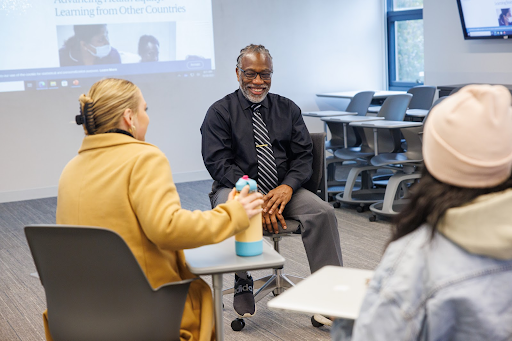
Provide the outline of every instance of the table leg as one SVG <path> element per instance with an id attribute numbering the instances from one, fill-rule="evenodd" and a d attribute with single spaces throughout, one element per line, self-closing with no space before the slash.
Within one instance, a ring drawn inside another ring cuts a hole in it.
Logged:
<path id="1" fill-rule="evenodd" d="M 223 306 L 222 302 L 223 294 L 222 296 L 223 280 L 223 274 L 212 274 L 213 289 L 214 301 L 215 325 L 216 339 L 218 341 L 224 341 L 223 318 Z"/>
<path id="2" fill-rule="evenodd" d="M 347 131 L 347 124 L 349 123 L 343 123 L 343 127 L 344 143 L 344 148 L 348 148 L 348 144 Z"/>
<path id="3" fill-rule="evenodd" d="M 374 154 L 375 156 L 378 155 L 378 137 L 377 128 L 373 128 L 374 147 Z"/>

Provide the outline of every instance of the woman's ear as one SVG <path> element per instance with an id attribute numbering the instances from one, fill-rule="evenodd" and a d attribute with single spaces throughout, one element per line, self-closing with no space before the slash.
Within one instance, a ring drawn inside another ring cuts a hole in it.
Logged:
<path id="1" fill-rule="evenodd" d="M 133 112 L 131 109 L 127 108 L 124 112 L 122 117 L 122 121 L 123 125 L 126 125 L 126 127 L 130 127 L 133 125 L 134 121 L 134 117 Z"/>

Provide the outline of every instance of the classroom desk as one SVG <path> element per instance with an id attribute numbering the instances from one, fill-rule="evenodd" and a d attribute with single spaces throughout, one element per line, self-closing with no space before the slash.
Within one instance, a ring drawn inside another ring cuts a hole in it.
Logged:
<path id="1" fill-rule="evenodd" d="M 293 287 L 268 302 L 267 305 L 270 309 L 281 310 L 311 314 L 320 314 L 340 318 L 353 319 L 357 319 L 369 283 L 375 271 L 332 266 L 325 266 Z"/>
<path id="2" fill-rule="evenodd" d="M 381 120 L 383 121 L 359 122 L 354 122 L 350 123 L 350 126 L 366 128 L 373 128 L 374 148 L 374 156 L 378 155 L 378 129 L 396 129 L 412 127 L 418 127 L 423 125 L 423 122 L 399 121 L 395 121 Z"/>
<path id="3" fill-rule="evenodd" d="M 265 239 L 263 243 L 263 252 L 261 255 L 252 257 L 240 257 L 235 254 L 235 238 L 231 237 L 222 242 L 193 249 L 184 250 L 187 266 L 192 273 L 196 275 L 212 275 L 214 302 L 216 337 L 217 341 L 224 341 L 222 296 L 223 274 L 246 270 L 246 271 L 270 268 L 282 267 L 284 263 L 285 259 L 277 252 L 273 248 Z"/>
<path id="4" fill-rule="evenodd" d="M 325 117 L 320 119 L 326 124 L 326 122 L 330 122 L 343 123 L 344 146 L 346 149 L 348 146 L 347 129 L 347 125 L 352 122 L 383 120 L 384 118 L 385 117 L 367 116 L 345 115 L 347 116 Z"/>
<path id="5" fill-rule="evenodd" d="M 319 111 L 317 112 L 303 112 L 302 115 L 308 117 L 315 117 L 320 118 L 325 117 L 342 116 L 353 115 L 357 115 L 357 113 L 356 112 L 336 111 Z M 327 125 L 325 121 L 324 124 L 324 132 L 327 134 Z M 327 139 L 327 135 L 326 136 L 326 141 Z"/>
<path id="6" fill-rule="evenodd" d="M 316 94 L 317 97 L 322 97 L 339 98 L 350 99 L 354 97 L 357 93 L 362 91 L 346 91 L 344 92 L 340 92 L 324 93 Z M 405 91 L 375 91 L 375 93 L 373 97 L 373 100 L 379 100 L 383 101 L 384 100 L 388 97 L 393 95 L 404 94 L 407 92 Z"/>
<path id="7" fill-rule="evenodd" d="M 406 115 L 413 117 L 417 117 L 422 118 L 426 116 L 428 114 L 429 110 L 421 109 L 407 109 L 406 111 Z M 377 109 L 373 109 L 373 111 L 371 106 L 368 110 L 368 112 L 373 113 L 378 113 L 380 109 L 380 107 L 374 107 Z"/>
<path id="8" fill-rule="evenodd" d="M 407 109 L 406 111 L 406 115 L 413 117 L 418 117 L 422 118 L 426 116 L 428 114 L 429 110 L 421 109 Z"/>
<path id="9" fill-rule="evenodd" d="M 316 112 L 303 112 L 302 114 L 303 116 L 312 117 L 319 117 L 317 118 L 325 117 L 338 116 L 353 115 L 357 115 L 357 112 L 336 111 L 318 111 Z"/>

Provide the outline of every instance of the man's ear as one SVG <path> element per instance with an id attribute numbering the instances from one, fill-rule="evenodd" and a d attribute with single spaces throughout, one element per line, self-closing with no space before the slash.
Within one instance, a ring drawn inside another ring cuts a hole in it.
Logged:
<path id="1" fill-rule="evenodd" d="M 238 67 L 236 67 L 235 70 L 238 82 L 240 82 L 240 77 L 239 79 L 240 76 L 238 71 Z"/>

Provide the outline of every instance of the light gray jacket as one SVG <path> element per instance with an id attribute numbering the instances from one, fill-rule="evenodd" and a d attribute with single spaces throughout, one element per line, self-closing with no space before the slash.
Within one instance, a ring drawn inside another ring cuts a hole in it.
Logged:
<path id="1" fill-rule="evenodd" d="M 512 340 L 512 219 L 512 190 L 502 193 L 483 196 L 466 206 L 449 210 L 438 226 L 439 230 L 431 241 L 431 228 L 425 225 L 408 235 L 390 244 L 371 281 L 352 335 L 353 321 L 336 320 L 331 331 L 333 340 L 371 341 L 376 340 L 451 340 L 458 341 L 487 340 Z"/>

